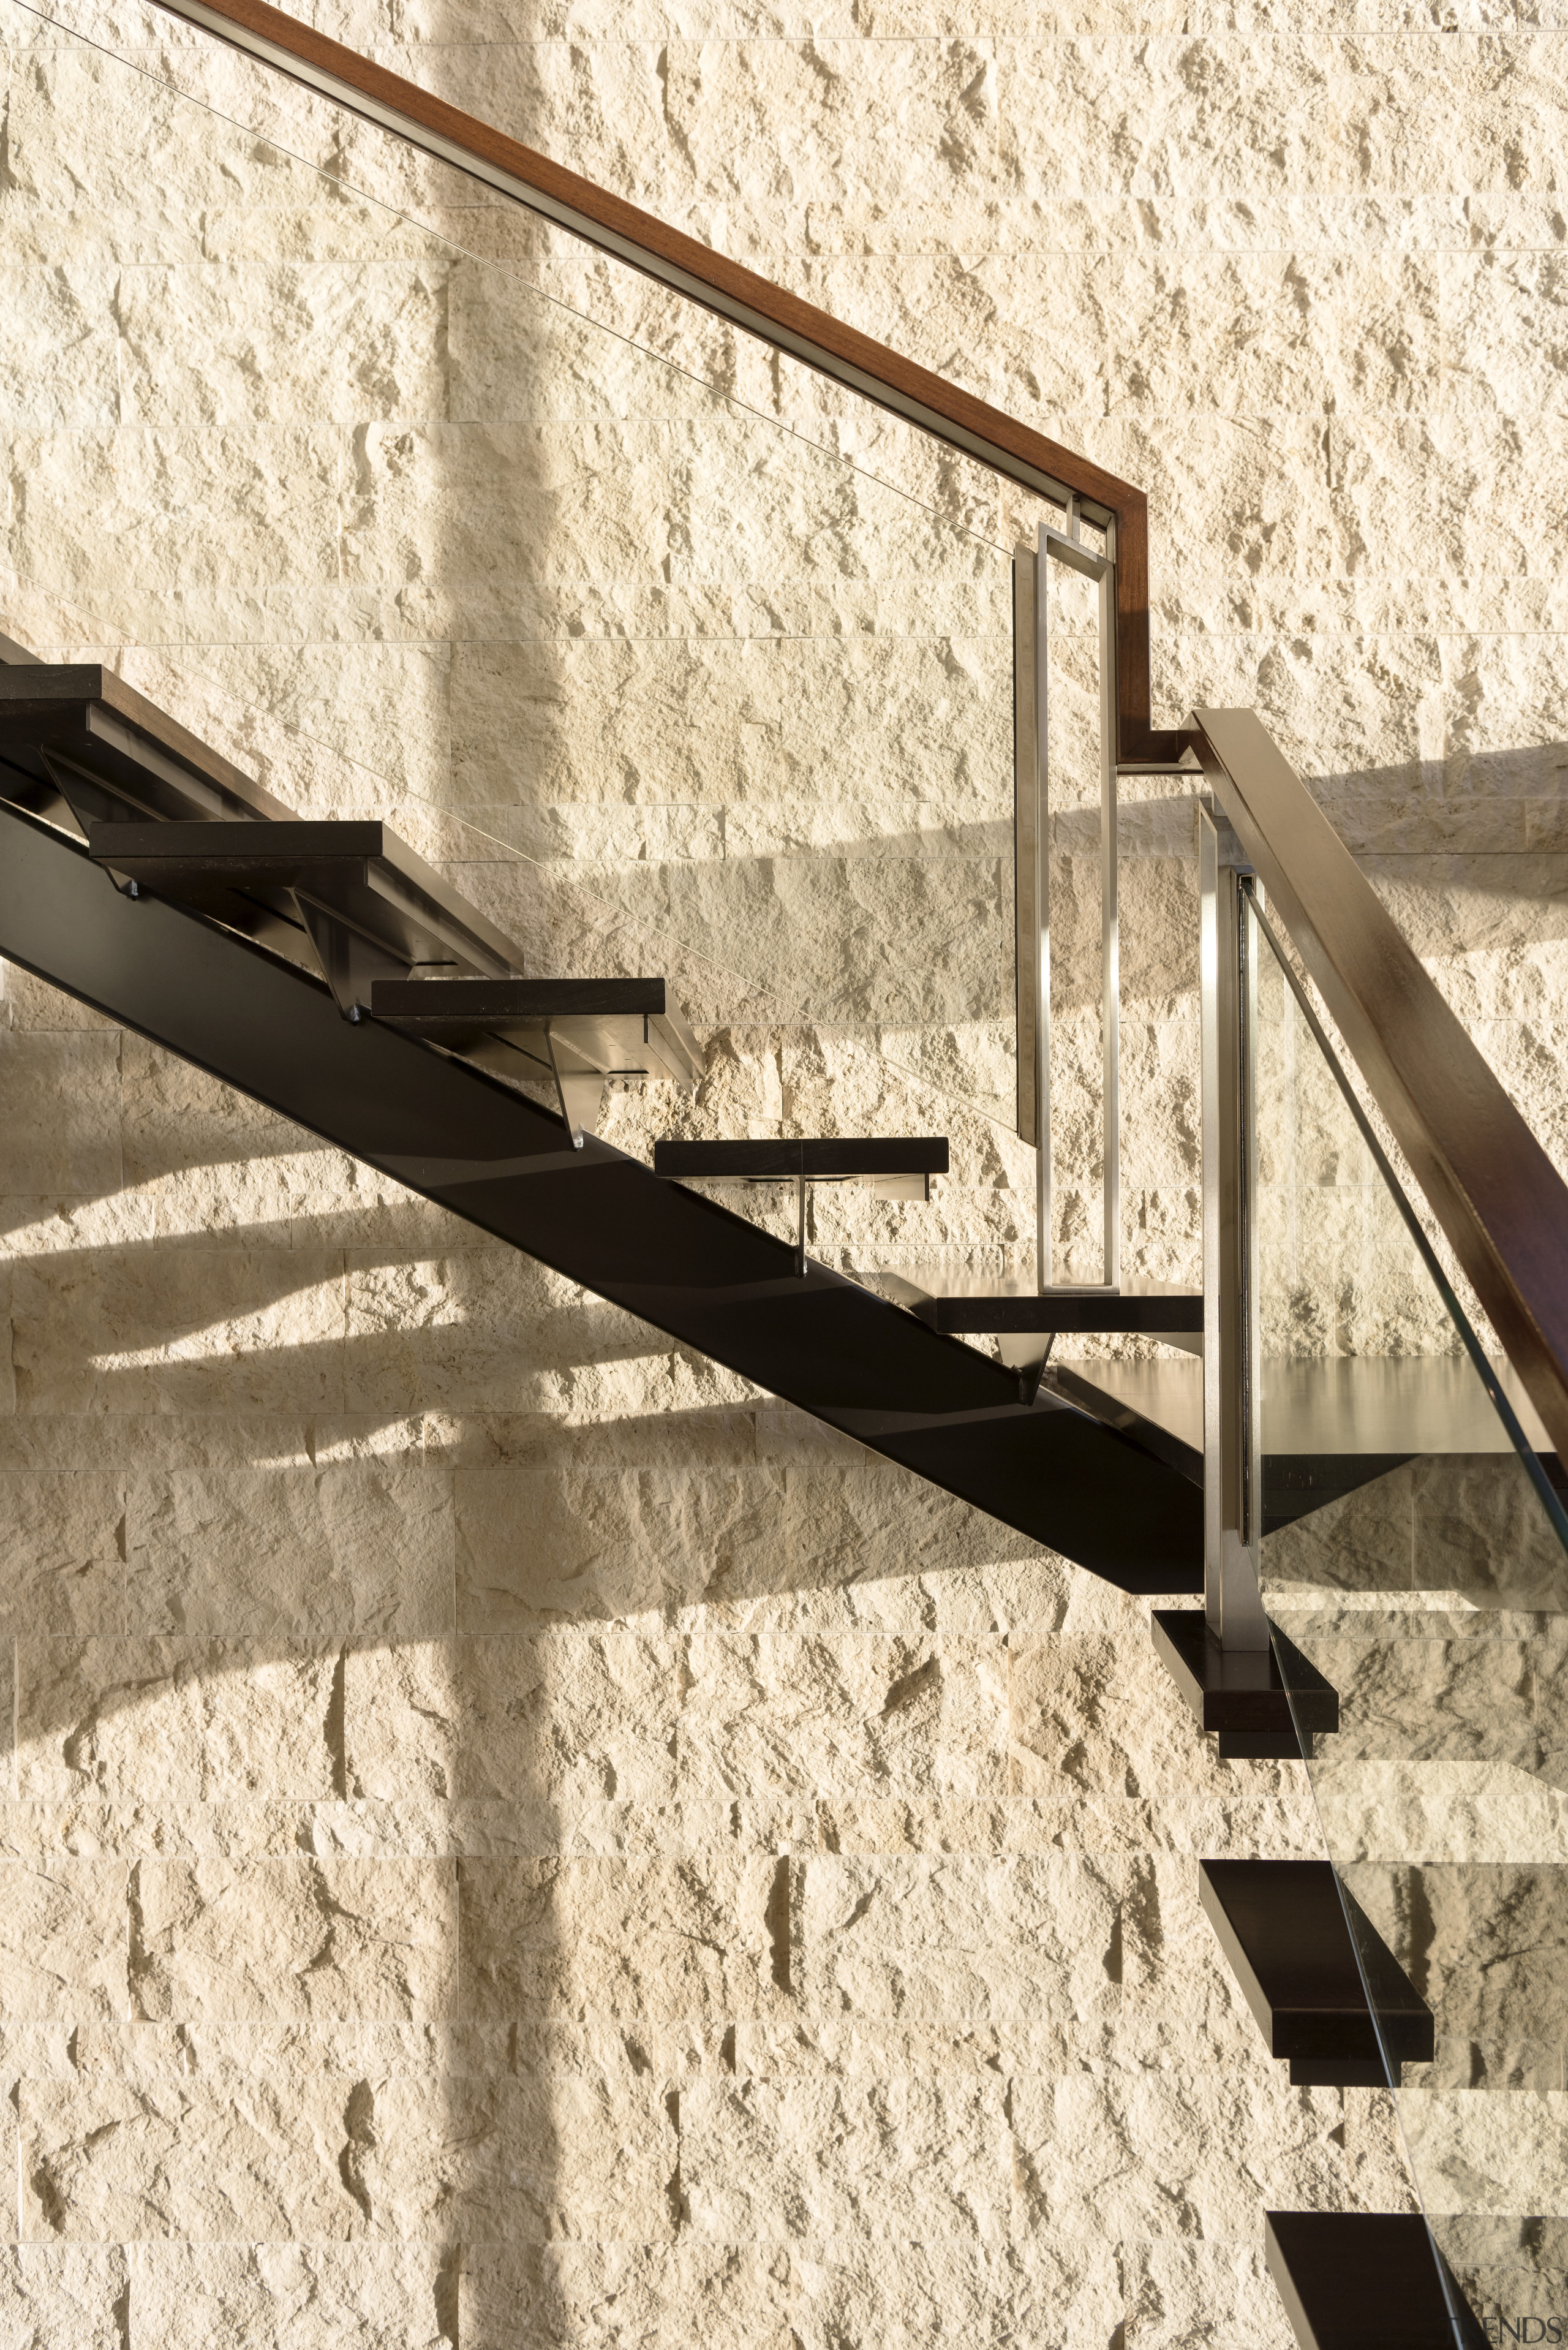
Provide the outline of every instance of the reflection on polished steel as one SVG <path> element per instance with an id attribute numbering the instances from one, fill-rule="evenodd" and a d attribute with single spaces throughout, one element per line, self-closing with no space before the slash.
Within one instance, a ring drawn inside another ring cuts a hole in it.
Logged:
<path id="1" fill-rule="evenodd" d="M 1102 1289 L 1115 1291 L 1120 1284 L 1119 1052 L 1119 962 L 1116 725 L 1116 602 L 1114 529 L 1106 528 L 1103 553 L 1082 541 L 1077 502 L 1069 500 L 1066 532 L 1040 524 L 1036 548 L 1019 547 L 1014 557 L 1014 629 L 1015 849 L 1019 1134 L 1036 1148 L 1036 1278 L 1042 1294 L 1054 1286 L 1051 1091 L 1050 822 L 1048 563 L 1054 562 L 1096 584 L 1098 609 L 1100 859 L 1101 863 L 1102 1222 Z"/>

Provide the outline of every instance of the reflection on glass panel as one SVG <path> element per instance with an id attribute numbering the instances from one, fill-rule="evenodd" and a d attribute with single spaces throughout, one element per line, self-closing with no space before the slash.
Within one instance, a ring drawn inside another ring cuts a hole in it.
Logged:
<path id="1" fill-rule="evenodd" d="M 13 400 L 19 492 L 0 626 L 48 660 L 100 658 L 302 815 L 383 816 L 521 941 L 531 973 L 660 972 L 704 1028 L 751 1031 L 704 1095 L 704 1131 L 929 1131 L 983 1120 L 976 1161 L 1015 1163 L 1012 547 L 1041 509 L 930 442 L 900 487 L 875 471 L 891 446 L 872 409 L 835 390 L 833 420 L 781 397 L 801 431 L 734 396 L 767 388 L 757 345 L 724 384 L 697 373 L 708 338 L 717 375 L 745 340 L 727 328 L 686 335 L 679 365 L 561 296 L 595 294 L 626 324 L 705 315 L 669 294 L 616 295 L 631 275 L 467 182 L 435 229 L 366 195 L 14 0 L 0 0 L 0 36 L 17 53 L 4 213 L 10 252 L 38 256 L 26 381 Z M 169 25 L 130 4 L 94 36 L 158 61 Z M 838 1238 L 851 1263 L 912 1253 L 892 1210 Z M 920 1254 L 970 1241 L 939 1200 L 909 1223 Z M 996 1261 L 1028 1230 L 1029 1185 L 1016 1201 L 981 1221 Z M 624 1130 L 634 1149 L 673 1116 L 657 1097 Z M 820 1248 L 828 1251 L 838 1210 L 822 1197 Z"/>
<path id="2" fill-rule="evenodd" d="M 1564 1708 L 1568 1585 L 1561 1509 L 1550 1492 L 1562 1471 L 1508 1365 L 1489 1358 L 1416 1236 L 1386 1161 L 1356 1121 L 1325 1035 L 1313 1024 L 1260 927 L 1256 1118 L 1264 1397 L 1265 1594 L 1288 1683 L 1293 1644 L 1339 1691 L 1341 1729 L 1320 1741 L 1308 1767 L 1328 1849 L 1346 1893 L 1376 2012 L 1379 1950 L 1391 1951 L 1434 2017 L 1434 2060 L 1395 2067 L 1397 2107 L 1417 2186 L 1435 2239 L 1482 2323 L 1561 2317 L 1568 2209 L 1568 1717 Z"/>

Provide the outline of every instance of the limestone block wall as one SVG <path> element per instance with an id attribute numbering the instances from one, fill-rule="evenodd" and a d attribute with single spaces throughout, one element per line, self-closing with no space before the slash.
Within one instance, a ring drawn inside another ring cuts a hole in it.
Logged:
<path id="1" fill-rule="evenodd" d="M 1192 1856 L 1317 1850 L 1299 1773 L 1213 1761 L 1152 1666 L 1145 1613 L 8 969 L 0 1054 L 9 1351 L 0 1424 L 14 1716 L 0 1931 L 5 2327 L 41 2343 L 883 2344 L 1000 2340 L 1261 2350 L 1286 2337 L 1258 2255 L 1264 2204 L 1396 2206 L 1407 2193 L 1388 2113 L 1369 2093 L 1292 2092 L 1264 2055 L 1196 1912 Z M 46 654 L 99 652 L 303 810 L 388 813 L 555 966 L 670 967 L 711 1043 L 711 1079 L 696 1105 L 618 1096 L 609 1131 L 635 1149 L 671 1124 L 950 1131 L 956 1176 L 929 1210 L 821 1199 L 813 1247 L 851 1264 L 933 1249 L 999 1268 L 1026 1242 L 1031 1168 L 1006 1131 L 1006 551 L 1030 515 L 979 475 L 151 11 L 71 6 L 61 30 L 5 0 L 7 536 L 1 626 Z M 1152 485 L 1162 712 L 1205 697 L 1258 701 L 1365 848 L 1424 858 L 1473 823 L 1518 858 L 1555 839 L 1555 545 L 1532 527 L 1552 483 L 1552 35 L 1332 24 L 583 18 L 435 11 L 320 21 Z M 1127 813 L 1128 1248 L 1147 1271 L 1195 1269 L 1197 1129 L 1189 804 L 1150 787 Z M 1550 1056 L 1556 945 L 1518 877 L 1501 921 L 1492 868 L 1395 869 L 1447 971 L 1526 1069 Z M 1093 865 L 1081 778 L 1065 778 L 1058 942 L 1068 1062 L 1092 1060 Z M 1096 1145 L 1087 1088 L 1067 1089 L 1065 1250 L 1092 1227 Z M 181 100 L 83 43 L 171 77 Z"/>

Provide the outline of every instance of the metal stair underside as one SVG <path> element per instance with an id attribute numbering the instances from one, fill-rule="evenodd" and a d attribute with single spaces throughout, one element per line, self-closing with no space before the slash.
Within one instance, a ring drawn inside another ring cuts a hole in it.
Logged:
<path id="1" fill-rule="evenodd" d="M 169 809 L 170 826 L 295 821 L 102 672 L 0 671 L 0 953 L 691 1347 L 1129 1592 L 1191 1593 L 1201 1587 L 1201 1492 L 1189 1477 L 1058 1396 L 1023 1405 L 1009 1371 L 855 1283 L 812 1262 L 797 1275 L 791 1245 L 587 1133 L 576 1146 L 562 1117 L 408 1028 L 373 1016 L 346 1019 L 329 986 L 298 959 L 198 908 L 149 889 L 131 897 L 66 828 L 65 758 L 88 776 L 74 791 L 88 824 L 164 821 L 137 770 L 143 750 L 177 802 L 194 770 L 218 778 L 230 804 Z M 119 788 L 89 806 L 99 764 Z"/>

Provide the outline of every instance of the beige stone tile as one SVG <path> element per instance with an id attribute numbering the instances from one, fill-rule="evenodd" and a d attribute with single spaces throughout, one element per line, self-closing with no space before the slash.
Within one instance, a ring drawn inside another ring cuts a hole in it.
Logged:
<path id="1" fill-rule="evenodd" d="M 1289 1607 L 1303 1587 L 1328 1590 L 1387 1591 L 1409 1589 L 1415 1571 L 1413 1470 L 1407 1465 L 1370 1482 L 1264 1536 L 1260 1569 L 1266 1588 L 1281 1606 Z"/>
<path id="2" fill-rule="evenodd" d="M 765 1857 L 732 1856 L 720 1846 L 706 1854 L 670 1859 L 640 1850 L 626 1857 L 551 1861 L 465 1860 L 461 1870 L 461 2012 L 476 2020 L 592 2012 L 618 2020 L 754 2013 L 774 2004 L 788 1970 L 787 1920 L 776 1893 L 782 1866 Z"/>
<path id="3" fill-rule="evenodd" d="M 1431 2214 L 1517 2212 L 1524 2203 L 1562 2200 L 1562 2132 L 1568 2116 L 1568 2094 L 1518 2091 L 1501 2096 L 1483 2090 L 1433 2092 L 1412 2088 L 1400 2095 L 1399 2112 L 1424 2209 Z"/>
<path id="4" fill-rule="evenodd" d="M 1116 1977 L 1118 1881 L 1094 1863 L 1065 1855 L 918 1857 L 812 1856 L 792 1866 L 791 1893 L 795 1986 L 812 2015 L 854 2014 L 869 2022 L 1013 2027 L 1113 2011 L 1121 2000 Z"/>
<path id="5" fill-rule="evenodd" d="M 832 843 L 858 863 L 884 835 L 906 859 L 916 847 L 909 820 L 953 828 L 945 845 L 975 844 L 979 824 L 1000 820 L 1010 759 L 991 701 L 1011 659 L 1004 612 L 995 634 L 951 640 L 926 620 L 918 631 L 742 639 L 592 639 L 477 643 L 459 650 L 453 670 L 462 716 L 454 745 L 454 785 L 465 808 L 516 802 L 519 747 L 526 747 L 533 803 L 559 803 L 581 824 L 580 803 L 694 810 L 738 803 L 742 816 L 720 853 L 736 862 Z M 867 754 L 897 716 L 897 751 L 868 766 Z M 871 567 L 878 586 L 897 576 L 901 553 L 895 544 Z M 790 911 L 824 928 L 797 883 Z M 687 852 L 693 879 L 711 889 L 721 877 Z M 788 540 L 768 550 L 775 576 L 792 567 Z M 840 878 L 820 856 L 812 868 L 826 894 Z M 966 740 L 966 767 L 955 776 L 950 747 L 955 737 Z"/>
<path id="6" fill-rule="evenodd" d="M 898 1794 L 978 1798 L 1003 1794 L 1007 1781 L 1006 1653 L 1001 1639 L 902 1641 L 870 1635 L 836 1639 L 724 1633 L 691 1638 L 678 1735 L 682 1790 L 735 1796 L 766 1788 L 838 1800 Z"/>
<path id="7" fill-rule="evenodd" d="M 117 1031 L 0 1030 L 0 1188 L 7 1193 L 99 1194 L 118 1189 L 121 1178 L 119 1120 L 119 1038 Z"/>
<path id="8" fill-rule="evenodd" d="M 1005 2338 L 1010 2328 L 1054 2346 L 1110 2335 L 1119 2309 L 1114 2258 L 1106 2247 L 1075 2245 L 1044 2255 L 1031 2247 L 984 2244 L 950 2235 L 933 2241 L 900 2242 L 896 2263 L 853 2240 L 732 2243 L 687 2240 L 670 2250 L 623 2245 L 481 2246 L 463 2262 L 462 2337 L 492 2350 L 513 2342 L 520 2322 L 531 2339 L 548 2344 L 678 2342 L 697 2333 L 723 2350 L 749 2350 L 756 2342 L 795 2341 L 805 2350 L 829 2350 L 834 2342 L 874 2338 L 909 2349 L 929 2335 L 932 2311 L 940 2308 L 965 2339 Z"/>
<path id="9" fill-rule="evenodd" d="M 1413 1465 L 1416 1586 L 1473 1593 L 1479 1605 L 1560 1608 L 1567 1584 L 1562 1546 L 1520 1464 L 1511 1454 L 1427 1458 Z"/>
<path id="10" fill-rule="evenodd" d="M 776 1589 L 788 1582 L 776 1478 L 763 1467 L 742 1475 L 549 1474 L 525 1471 L 460 1471 L 456 1478 L 459 1623 L 464 1631 L 489 1634 L 540 1621 L 623 1617 L 684 1605 L 738 1605 L 757 1589 Z"/>
<path id="11" fill-rule="evenodd" d="M 156 639 L 241 629 L 261 598 L 253 582 L 325 584 L 337 580 L 337 502 L 342 435 L 330 426 L 254 426 L 214 442 L 196 433 L 137 432 L 122 429 L 20 434 L 13 441 L 13 467 L 26 484 L 24 506 L 13 516 L 13 560 L 24 577 L 47 581 L 53 593 L 77 598 L 114 634 Z M 126 563 L 123 549 L 134 539 L 135 564 Z"/>
<path id="12" fill-rule="evenodd" d="M 275 2086 L 258 2074 L 227 2095 L 191 2079 L 139 2084 L 110 2079 L 25 2081 L 18 2091 L 25 2185 L 21 2230 L 24 2243 L 59 2240 L 97 2242 L 184 2237 L 197 2241 L 343 2240 L 364 2230 L 365 2214 L 338 2170 L 339 2154 L 351 2154 L 355 2141 L 344 2111 L 355 2085 L 337 2078 Z"/>
<path id="13" fill-rule="evenodd" d="M 1262 2241 L 1214 2242 L 1168 2241 L 1129 2244 L 1125 2254 L 1124 2289 L 1127 2296 L 1126 2335 L 1128 2350 L 1173 2350 L 1199 2329 L 1221 2350 L 1290 2350 L 1294 2338 L 1276 2289 L 1265 2268 Z"/>
<path id="14" fill-rule="evenodd" d="M 1418 1617 L 1407 1628 L 1394 1626 L 1358 1638 L 1355 1628 L 1307 1638 L 1311 1659 L 1340 1692 L 1340 1728 L 1327 1751 L 1335 1766 L 1356 1762 L 1489 1762 L 1531 1772 L 1542 1760 L 1531 1643 L 1522 1640 L 1422 1638 L 1419 1631 L 1437 1627 Z"/>
<path id="15" fill-rule="evenodd" d="M 929 1575 L 934 1582 L 956 1570 L 1037 1558 L 1039 1546 L 893 1464 L 866 1454 L 858 1462 L 790 1467 L 786 1473 L 789 1538 L 796 1586 L 857 1582 L 886 1575 Z"/>
<path id="16" fill-rule="evenodd" d="M 1261 2052 L 1255 2070 L 1210 2069 L 1197 2076 L 1161 2069 L 1127 2078 L 1085 2072 L 1053 2077 L 1016 2076 L 1012 2085 L 1012 2129 L 1018 2164 L 1013 2223 L 1016 2232 L 1137 2238 L 1189 2237 L 1253 2241 L 1259 2208 L 1341 2209 L 1350 2202 L 1344 2155 L 1336 2138 L 1342 2110 L 1339 2092 L 1291 2090 Z"/>
<path id="17" fill-rule="evenodd" d="M 342 1409 L 344 1307 L 340 1262 L 323 1253 L 283 1250 L 152 1251 L 34 1261 L 13 1276 L 14 1343 L 20 1409 L 28 1411 L 304 1412 Z"/>
<path id="18" fill-rule="evenodd" d="M 668 1803 L 677 1792 L 676 1732 L 686 1642 L 679 1636 L 632 1634 L 561 1627 L 530 1638 L 502 1637 L 353 1649 L 344 1668 L 347 1784 L 353 1793 L 384 1800 L 420 1792 L 467 1800 L 502 1799 L 560 1815 L 615 1799 L 633 1804 Z"/>
<path id="19" fill-rule="evenodd" d="M 276 2243 L 258 2245 L 143 2241 L 127 2247 L 134 2333 L 178 2350 L 205 2350 L 216 2341 L 242 2341 L 278 2333 L 301 2350 L 425 2350 L 434 2342 L 453 2337 L 459 2263 L 455 2250 L 439 2245 Z"/>
<path id="20" fill-rule="evenodd" d="M 56 1855 L 43 1863 L 8 1862 L 0 1874 L 0 2006 L 9 2020 L 63 2018 L 78 2022 L 89 2018 L 122 2018 L 128 2012 L 127 1971 L 129 1943 L 126 1866 L 108 1857 L 85 1859 Z"/>
<path id="21" fill-rule="evenodd" d="M 903 2078 L 861 2088 L 850 2097 L 834 2084 L 777 2084 L 752 2078 L 727 2085 L 700 2083 L 681 2093 L 681 2180 L 697 2235 L 722 2241 L 788 2240 L 806 2244 L 873 2235 L 884 2244 L 954 2238 L 996 2242 L 1007 2234 L 1012 2162 L 1002 2080 L 950 2075 L 937 2082 Z"/>
<path id="22" fill-rule="evenodd" d="M 350 1253 L 348 1321 L 350 1339 L 348 1408 L 354 1410 L 472 1410 L 515 1414 L 576 1406 L 573 1416 L 595 1417 L 594 1403 L 602 1396 L 606 1418 L 637 1409 L 638 1387 L 645 1377 L 661 1404 L 672 1403 L 667 1367 L 672 1343 L 618 1308 L 594 1297 L 513 1250 L 493 1244 L 472 1247 L 432 1260 L 387 1260 L 380 1253 Z"/>
<path id="23" fill-rule="evenodd" d="M 90 1471 L 32 1474 L 0 1471 L 0 1624 L 6 1632 L 113 1633 L 124 1628 L 124 1485 L 119 1476 Z"/>
<path id="24" fill-rule="evenodd" d="M 449 2013 L 457 1979 L 456 1873 L 449 1862 L 301 1858 L 240 1863 L 140 1861 L 133 1884 L 132 1988 L 138 2013 L 151 2019 L 203 2015 L 218 2018 L 316 2016 L 421 2019 Z"/>
<path id="25" fill-rule="evenodd" d="M 311 1464 L 317 1424 L 304 1416 L 153 1412 L 119 1414 L 30 1414 L 0 1418 L 0 1462 L 12 1478 L 119 1474 L 127 1483 L 160 1472 L 244 1471 L 260 1466 L 297 1467 Z"/>
<path id="26" fill-rule="evenodd" d="M 1147 1797 L 1162 1808 L 1210 1798 L 1221 1806 L 1240 1794 L 1284 1792 L 1293 1765 L 1221 1763 L 1147 1647 L 1100 1634 L 1022 1637 L 1013 1654 L 1011 1693 L 1014 1794 L 1050 1796 L 1068 1790 L 1096 1797 Z"/>
<path id="27" fill-rule="evenodd" d="M 120 2246 L 28 2244 L 10 2245 L 0 2256 L 0 2325 L 30 2350 L 122 2350 L 125 2336 L 122 2324 L 129 2255 Z"/>
<path id="28" fill-rule="evenodd" d="M 119 421 L 118 352 L 112 272 L 84 259 L 67 260 L 57 254 L 48 266 L 7 266 L 0 275 L 0 302 L 16 325 L 0 373 L 0 414 L 6 426 L 49 430 L 109 427 Z M 62 348 L 71 353 L 68 369 L 55 363 Z"/>
<path id="29" fill-rule="evenodd" d="M 190 1240 L 202 1246 L 224 1245 L 221 1235 L 249 1230 L 286 1244 L 290 1200 L 287 1175 L 292 1159 L 320 1149 L 296 1126 L 212 1076 L 139 1036 L 126 1035 L 122 1045 L 125 1177 L 156 1198 L 160 1238 Z"/>
<path id="30" fill-rule="evenodd" d="M 126 1525 L 128 1621 L 137 1631 L 306 1638 L 375 1635 L 398 1641 L 419 1640 L 451 1627 L 453 1605 L 453 1533 L 450 1481 L 441 1473 L 393 1461 L 345 1462 L 318 1468 L 178 1475 L 130 1488 Z"/>
<path id="31" fill-rule="evenodd" d="M 441 348 L 446 266 L 434 245 L 416 261 L 297 259 L 269 268 L 260 258 L 122 271 L 115 305 L 120 333 L 120 418 L 127 425 L 188 431 L 198 422 L 220 429 L 263 421 L 274 423 L 427 419 L 445 412 L 446 394 Z"/>
<path id="32" fill-rule="evenodd" d="M 753 1467 L 761 1452 L 758 1412 L 719 1405 L 634 1413 L 622 1418 L 569 1421 L 545 1409 L 528 1413 L 431 1412 L 423 1420 L 424 1455 L 430 1464 L 464 1470 L 518 1468 L 531 1471 L 613 1469 L 690 1472 L 694 1469 L 740 1470 Z"/>
<path id="33" fill-rule="evenodd" d="M 333 1719 L 337 1653 L 302 1647 L 280 1654 L 266 1644 L 216 1640 L 95 1638 L 82 1640 L 24 1639 L 17 1648 L 17 1785 L 24 1798 L 57 1802 L 88 1796 L 116 1802 L 197 1802 L 264 1794 L 270 1798 L 331 1799 L 342 1762 Z"/>
<path id="34" fill-rule="evenodd" d="M 119 1033 L 116 1023 L 43 981 L 18 964 L 0 962 L 0 1000 L 4 1001 L 9 1026 L 21 1030 L 109 1034 Z"/>

